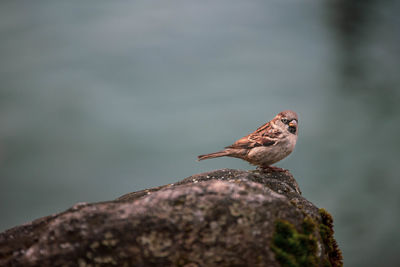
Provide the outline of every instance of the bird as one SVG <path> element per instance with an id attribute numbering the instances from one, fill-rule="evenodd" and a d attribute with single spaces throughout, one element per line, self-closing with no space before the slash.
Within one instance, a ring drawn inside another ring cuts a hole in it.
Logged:
<path id="1" fill-rule="evenodd" d="M 207 159 L 222 157 L 226 156 L 229 157 L 239 158 L 248 162 L 253 165 L 257 166 L 262 170 L 270 169 L 274 171 L 282 171 L 283 169 L 271 166 L 273 164 L 287 157 L 294 149 L 297 141 L 298 133 L 298 117 L 297 113 L 291 110 L 284 110 L 276 115 L 272 120 L 264 124 L 251 133 L 239 139 L 231 145 L 220 151 L 208 154 L 201 155 L 197 156 L 199 161 Z"/>

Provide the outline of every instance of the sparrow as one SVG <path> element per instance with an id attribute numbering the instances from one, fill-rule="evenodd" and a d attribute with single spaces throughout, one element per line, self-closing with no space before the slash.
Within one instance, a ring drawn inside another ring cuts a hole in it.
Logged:
<path id="1" fill-rule="evenodd" d="M 198 156 L 198 161 L 202 160 L 226 156 L 230 157 L 239 158 L 244 160 L 263 169 L 268 169 L 283 170 L 280 168 L 270 166 L 286 157 L 294 150 L 297 141 L 298 133 L 298 117 L 295 111 L 285 110 L 276 115 L 272 120 L 266 123 L 248 135 L 238 140 L 231 145 L 220 151 L 208 154 Z"/>

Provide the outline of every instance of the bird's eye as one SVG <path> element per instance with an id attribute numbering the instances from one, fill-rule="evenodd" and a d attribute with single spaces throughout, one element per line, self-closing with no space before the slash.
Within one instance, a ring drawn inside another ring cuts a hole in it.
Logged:
<path id="1" fill-rule="evenodd" d="M 283 118 L 282 120 L 281 118 L 282 123 L 287 124 L 288 122 L 289 121 L 285 118 Z"/>

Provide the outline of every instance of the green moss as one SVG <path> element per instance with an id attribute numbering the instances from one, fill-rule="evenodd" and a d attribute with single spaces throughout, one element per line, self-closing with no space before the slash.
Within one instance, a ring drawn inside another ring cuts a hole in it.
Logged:
<path id="1" fill-rule="evenodd" d="M 303 220 L 303 224 L 302 225 L 304 234 L 312 234 L 314 231 L 316 227 L 316 223 L 309 217 L 307 217 Z"/>
<path id="2" fill-rule="evenodd" d="M 319 226 L 319 231 L 327 253 L 328 254 L 329 262 L 324 263 L 324 266 L 330 266 L 334 267 L 343 266 L 342 255 L 340 250 L 333 236 L 334 233 L 333 228 L 333 220 L 331 215 L 324 209 L 319 209 L 319 213 L 321 217 L 321 223 Z"/>
<path id="3" fill-rule="evenodd" d="M 285 267 L 318 266 L 318 259 L 316 255 L 317 247 L 317 240 L 312 234 L 315 228 L 315 223 L 309 218 L 305 218 L 303 225 L 303 233 L 298 232 L 292 224 L 284 220 L 278 220 L 275 224 L 275 231 L 273 236 L 271 248 L 274 252 L 277 260 Z"/>

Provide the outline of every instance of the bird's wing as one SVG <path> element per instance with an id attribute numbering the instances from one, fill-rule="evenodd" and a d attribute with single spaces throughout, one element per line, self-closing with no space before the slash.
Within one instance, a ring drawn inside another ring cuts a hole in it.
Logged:
<path id="1" fill-rule="evenodd" d="M 277 129 L 273 129 L 269 122 L 260 127 L 254 132 L 238 140 L 233 144 L 225 148 L 243 149 L 247 149 L 256 147 L 261 146 L 270 146 L 275 144 L 277 140 L 277 138 L 281 133 L 282 132 Z"/>

